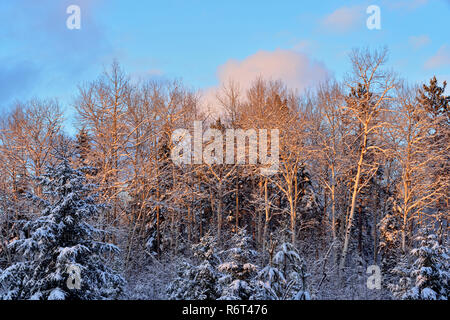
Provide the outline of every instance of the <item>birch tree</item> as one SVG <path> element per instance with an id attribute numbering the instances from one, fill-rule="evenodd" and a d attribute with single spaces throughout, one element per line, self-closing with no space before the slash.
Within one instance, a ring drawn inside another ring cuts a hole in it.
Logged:
<path id="1" fill-rule="evenodd" d="M 369 145 L 369 138 L 374 135 L 380 132 L 383 127 L 388 124 L 380 119 L 383 113 L 387 111 L 388 102 L 392 100 L 391 92 L 395 87 L 396 81 L 394 76 L 389 71 L 382 70 L 387 58 L 387 50 L 372 53 L 365 51 L 354 50 L 351 55 L 351 60 L 353 69 L 352 76 L 346 82 L 350 92 L 345 104 L 342 106 L 354 120 L 356 128 L 361 128 L 356 141 L 359 145 L 357 149 L 358 157 L 356 168 L 356 172 L 353 178 L 352 194 L 349 213 L 347 218 L 340 264 L 341 271 L 345 266 L 354 219 L 355 209 L 357 205 L 358 196 L 363 187 L 367 184 L 377 171 L 379 166 L 375 163 L 370 163 L 366 162 L 367 157 L 370 152 L 381 153 L 386 152 L 376 144 Z M 362 181 L 363 176 L 367 176 Z"/>

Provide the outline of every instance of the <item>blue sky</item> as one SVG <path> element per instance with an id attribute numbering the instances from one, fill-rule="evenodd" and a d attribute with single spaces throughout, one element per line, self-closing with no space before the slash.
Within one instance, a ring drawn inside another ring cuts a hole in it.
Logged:
<path id="1" fill-rule="evenodd" d="M 180 78 L 192 88 L 210 91 L 228 78 L 246 81 L 257 74 L 270 77 L 286 77 L 289 85 L 303 89 L 329 74 L 339 79 L 349 70 L 348 53 L 353 48 L 368 46 L 372 48 L 387 46 L 390 53 L 389 66 L 411 82 L 424 81 L 435 75 L 441 80 L 450 80 L 450 0 L 318 1 L 280 0 L 276 1 L 254 0 L 241 1 L 181 0 L 152 1 L 95 0 L 1 0 L 0 8 L 0 110 L 7 110 L 15 100 L 26 100 L 33 97 L 57 97 L 67 109 L 70 119 L 70 106 L 78 84 L 95 79 L 106 66 L 116 58 L 132 79 L 159 78 Z M 73 3 L 81 8 L 81 30 L 69 30 L 66 26 L 66 8 Z M 366 26 L 368 5 L 378 5 L 381 10 L 381 30 L 369 30 Z"/>

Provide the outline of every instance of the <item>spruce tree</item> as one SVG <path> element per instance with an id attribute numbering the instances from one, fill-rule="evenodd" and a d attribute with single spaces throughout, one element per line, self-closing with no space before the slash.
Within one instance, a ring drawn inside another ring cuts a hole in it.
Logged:
<path id="1" fill-rule="evenodd" d="M 218 270 L 226 274 L 221 280 L 223 287 L 222 296 L 218 299 L 223 300 L 250 300 L 255 299 L 258 287 L 256 278 L 258 267 L 251 262 L 257 257 L 257 252 L 251 249 L 251 240 L 244 229 L 239 229 L 237 233 L 232 237 L 231 242 L 233 247 L 227 251 L 228 255 L 228 261 L 219 265 Z"/>
<path id="2" fill-rule="evenodd" d="M 437 211 L 437 215 L 441 226 L 441 231 L 439 232 L 440 244 L 445 237 L 443 230 L 448 223 L 449 197 L 448 189 L 450 184 L 450 114 L 450 96 L 444 94 L 448 83 L 444 81 L 441 87 L 435 76 L 430 80 L 429 86 L 425 85 L 419 90 L 418 101 L 428 112 L 428 116 L 432 124 L 432 129 L 429 133 L 429 137 L 424 141 L 428 152 L 433 154 L 438 160 L 430 161 L 430 166 L 429 173 L 431 179 L 436 182 L 436 188 L 441 190 L 442 195 L 438 200 L 435 206 Z"/>
<path id="3" fill-rule="evenodd" d="M 84 172 L 91 168 L 73 169 L 70 160 L 72 156 L 66 147 L 59 147 L 54 156 L 57 160 L 56 166 L 47 166 L 46 173 L 37 179 L 43 191 L 42 199 L 34 195 L 29 195 L 42 209 L 40 216 L 34 220 L 26 223 L 24 227 L 25 232 L 29 237 L 16 240 L 9 245 L 10 250 L 22 256 L 16 262 L 0 273 L 0 281 L 7 291 L 0 298 L 7 299 L 34 299 L 44 300 L 83 299 L 104 299 L 117 297 L 120 293 L 124 282 L 123 278 L 106 265 L 105 255 L 118 253 L 118 248 L 114 245 L 97 240 L 104 231 L 98 229 L 91 224 L 91 219 L 99 214 L 106 206 L 97 202 L 96 197 L 93 193 L 94 185 L 87 183 Z"/>
<path id="4" fill-rule="evenodd" d="M 444 94 L 447 83 L 444 81 L 442 86 L 439 86 L 435 75 L 430 81 L 428 86 L 423 83 L 422 89 L 419 90 L 419 94 L 418 101 L 431 113 L 435 115 L 444 115 L 450 124 L 450 111 L 449 107 L 450 101 L 450 96 L 447 96 Z"/>
<path id="5" fill-rule="evenodd" d="M 311 298 L 307 288 L 307 279 L 309 276 L 304 260 L 300 256 L 297 250 L 289 243 L 283 243 L 279 248 L 268 266 L 267 266 L 259 273 L 259 277 L 273 295 L 274 299 L 287 300 L 308 300 Z"/>
<path id="6" fill-rule="evenodd" d="M 391 279 L 395 279 L 393 283 L 389 283 L 388 286 L 394 297 L 398 299 L 406 299 L 407 292 L 410 290 L 412 281 L 411 276 L 411 268 L 409 262 L 408 255 L 402 255 L 400 259 L 396 266 L 391 270 L 389 274 Z"/>
<path id="7" fill-rule="evenodd" d="M 88 159 L 87 159 L 90 152 L 91 147 L 90 146 L 90 140 L 89 135 L 86 129 L 82 128 L 77 135 L 76 144 L 75 148 L 77 149 L 77 154 L 81 165 L 86 165 Z"/>
<path id="8" fill-rule="evenodd" d="M 390 278 L 393 274 L 395 279 L 396 275 L 402 277 L 404 267 L 402 267 L 399 261 L 402 257 L 401 246 L 401 207 L 394 202 L 391 211 L 383 217 L 378 225 L 378 227 L 380 234 L 380 242 L 378 248 L 382 258 L 381 262 L 383 274 L 385 274 L 385 279 Z M 398 271 L 394 271 L 397 266 Z"/>
<path id="9" fill-rule="evenodd" d="M 426 233 L 416 238 L 420 241 L 420 246 L 411 251 L 412 255 L 416 258 L 410 275 L 415 278 L 415 283 L 413 288 L 407 292 L 405 298 L 409 299 L 430 300 L 447 300 L 449 295 L 449 282 L 450 276 L 448 251 L 446 247 L 439 244 L 437 240 L 437 236 L 434 234 L 426 232 Z"/>
<path id="10" fill-rule="evenodd" d="M 193 246 L 194 255 L 197 265 L 184 261 L 180 264 L 177 276 L 167 289 L 167 293 L 170 299 L 175 300 L 214 300 L 218 298 L 220 294 L 218 281 L 220 275 L 217 270 L 220 260 L 215 250 L 216 244 L 216 239 L 208 234 L 201 238 L 199 243 Z"/>
<path id="11" fill-rule="evenodd" d="M 392 293 L 398 298 L 406 300 L 447 300 L 450 292 L 449 281 L 450 277 L 448 249 L 438 243 L 436 235 L 428 231 L 422 231 L 421 235 L 417 237 L 420 246 L 410 251 L 415 260 L 411 267 L 408 267 L 405 259 L 402 260 L 398 266 L 394 269 L 394 273 L 400 275 L 399 283 L 391 286 Z"/>

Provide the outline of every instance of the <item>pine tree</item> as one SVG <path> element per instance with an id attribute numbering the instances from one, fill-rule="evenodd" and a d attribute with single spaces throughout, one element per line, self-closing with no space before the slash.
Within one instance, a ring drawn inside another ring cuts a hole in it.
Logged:
<path id="1" fill-rule="evenodd" d="M 415 285 L 406 295 L 406 299 L 435 300 L 447 300 L 450 292 L 449 282 L 450 276 L 448 251 L 446 247 L 439 244 L 437 240 L 437 236 L 434 234 L 426 232 L 425 234 L 420 236 L 416 239 L 420 241 L 420 246 L 412 250 L 411 253 L 416 259 L 413 265 L 411 276 L 415 277 Z"/>
<path id="2" fill-rule="evenodd" d="M 100 299 L 113 298 L 120 294 L 124 282 L 123 278 L 106 265 L 105 254 L 114 254 L 118 252 L 118 248 L 111 244 L 97 241 L 97 237 L 104 232 L 92 226 L 89 219 L 98 215 L 100 211 L 105 209 L 105 205 L 96 202 L 96 197 L 92 192 L 95 186 L 87 183 L 84 172 L 90 168 L 76 170 L 71 166 L 69 153 L 66 147 L 60 147 L 55 156 L 58 162 L 54 167 L 48 166 L 45 174 L 37 179 L 43 191 L 43 199 L 36 196 L 29 196 L 43 208 L 38 218 L 25 224 L 24 229 L 30 236 L 12 242 L 8 247 L 23 257 L 6 269 L 0 275 L 0 281 L 6 288 L 6 293 L 0 298 L 7 299 L 38 299 L 42 300 L 83 299 Z"/>
<path id="3" fill-rule="evenodd" d="M 449 107 L 450 101 L 450 96 L 445 96 L 444 94 L 447 83 L 444 80 L 442 87 L 437 83 L 436 75 L 430 81 L 429 87 L 424 84 L 422 89 L 419 90 L 419 95 L 418 99 L 421 104 L 431 113 L 438 115 L 445 115 L 447 120 L 450 122 L 450 111 Z"/>
<path id="4" fill-rule="evenodd" d="M 404 260 L 394 269 L 394 272 L 401 275 L 399 284 L 390 287 L 396 297 L 407 300 L 447 300 L 450 292 L 449 281 L 450 277 L 449 264 L 449 257 L 445 246 L 440 245 L 435 234 L 427 231 L 422 231 L 422 235 L 418 236 L 416 240 L 420 243 L 419 247 L 410 251 L 415 261 L 409 269 Z M 409 285 L 414 281 L 412 287 Z"/>
<path id="5" fill-rule="evenodd" d="M 89 135 L 86 129 L 82 128 L 77 135 L 76 144 L 77 155 L 79 159 L 81 165 L 86 165 L 88 159 L 87 159 L 91 148 L 89 138 L 90 140 Z"/>
<path id="6" fill-rule="evenodd" d="M 223 286 L 222 294 L 219 300 L 254 300 L 258 293 L 258 282 L 256 278 L 258 267 L 250 262 L 257 256 L 257 252 L 251 249 L 251 239 L 247 234 L 245 229 L 239 229 L 237 233 L 233 235 L 231 242 L 233 246 L 231 249 L 227 250 L 228 256 L 228 261 L 219 265 L 218 270 L 226 274 L 220 281 Z"/>
<path id="7" fill-rule="evenodd" d="M 269 266 L 267 266 L 259 273 L 259 277 L 275 295 L 275 299 L 310 300 L 310 295 L 307 289 L 307 279 L 309 276 L 304 260 L 300 256 L 297 250 L 289 243 L 283 243 L 279 248 Z"/>
<path id="8" fill-rule="evenodd" d="M 266 293 L 266 300 L 277 300 L 282 299 L 285 285 L 286 285 L 286 280 L 285 276 L 282 271 L 279 270 L 276 264 L 274 264 L 273 259 L 276 245 L 271 241 L 270 246 L 268 250 L 269 256 L 269 264 L 262 269 L 258 274 L 258 278 L 262 284 L 262 288 L 264 288 Z"/>
<path id="9" fill-rule="evenodd" d="M 166 291 L 169 300 L 194 300 L 196 296 L 192 294 L 195 287 L 195 266 L 192 264 L 184 260 L 182 260 L 177 267 L 177 275 L 173 281 L 167 286 Z"/>
<path id="10" fill-rule="evenodd" d="M 408 291 L 410 290 L 412 281 L 411 276 L 411 268 L 408 260 L 409 260 L 407 255 L 402 255 L 397 265 L 390 271 L 391 277 L 395 279 L 396 282 L 388 284 L 388 287 L 392 293 L 395 298 L 401 299 L 405 299 Z"/>
<path id="11" fill-rule="evenodd" d="M 197 265 L 184 261 L 181 264 L 177 276 L 167 289 L 167 293 L 170 300 L 214 300 L 218 298 L 220 291 L 218 283 L 219 278 L 219 274 L 217 270 L 220 260 L 215 250 L 216 244 L 216 239 L 208 234 L 201 238 L 199 243 L 193 246 L 194 254 L 194 258 L 198 263 Z"/>
<path id="12" fill-rule="evenodd" d="M 436 204 L 437 214 L 442 230 L 439 235 L 441 244 L 444 237 L 443 231 L 448 224 L 449 198 L 448 190 L 450 186 L 450 116 L 450 96 L 446 96 L 445 93 L 447 82 L 443 82 L 442 86 L 439 85 L 435 76 L 430 81 L 428 86 L 424 84 L 422 89 L 419 90 L 418 102 L 428 111 L 429 118 L 431 121 L 433 130 L 430 130 L 428 139 L 424 141 L 427 145 L 428 152 L 435 155 L 436 159 L 430 162 L 430 169 L 429 174 L 435 185 L 434 187 L 440 195 Z"/>
<path id="13" fill-rule="evenodd" d="M 384 216 L 381 220 L 378 226 L 380 234 L 380 242 L 378 248 L 381 254 L 382 258 L 382 269 L 384 274 L 389 275 L 396 266 L 400 256 L 401 240 L 400 241 L 401 231 L 401 207 L 394 202 L 391 211 Z"/>

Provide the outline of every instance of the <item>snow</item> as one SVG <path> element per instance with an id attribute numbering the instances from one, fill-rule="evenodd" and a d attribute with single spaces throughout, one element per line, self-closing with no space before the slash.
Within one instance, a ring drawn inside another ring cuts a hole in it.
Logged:
<path id="1" fill-rule="evenodd" d="M 59 288 L 54 288 L 56 289 L 53 289 L 48 297 L 48 300 L 65 300 L 65 295 L 64 291 Z"/>
<path id="2" fill-rule="evenodd" d="M 79 299 L 101 299 L 118 295 L 124 283 L 124 279 L 107 265 L 103 253 L 115 253 L 119 251 L 115 245 L 97 240 L 92 232 L 98 230 L 88 224 L 92 215 L 98 213 L 104 205 L 96 202 L 94 197 L 85 194 L 92 191 L 87 187 L 84 175 L 81 171 L 72 168 L 68 160 L 63 158 L 56 166 L 47 168 L 44 179 L 40 179 L 46 194 L 52 194 L 48 201 L 38 201 L 44 206 L 39 217 L 28 222 L 26 227 L 30 237 L 14 240 L 8 247 L 18 249 L 25 261 L 14 263 L 0 273 L 0 278 L 6 289 L 6 293 L 0 292 L 0 297 L 7 299 L 39 299 L 62 300 L 69 294 L 69 289 L 65 282 L 68 276 L 69 267 L 76 266 L 84 272 L 78 275 L 85 278 L 79 280 L 85 290 L 72 291 L 70 294 Z"/>
<path id="3" fill-rule="evenodd" d="M 423 289 L 422 290 L 422 294 L 421 292 L 422 299 L 427 300 L 436 300 L 437 298 L 436 292 L 433 290 L 429 288 L 425 288 Z"/>

